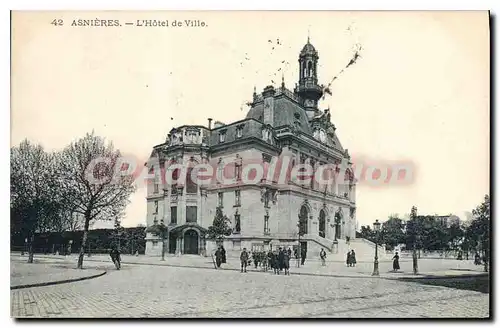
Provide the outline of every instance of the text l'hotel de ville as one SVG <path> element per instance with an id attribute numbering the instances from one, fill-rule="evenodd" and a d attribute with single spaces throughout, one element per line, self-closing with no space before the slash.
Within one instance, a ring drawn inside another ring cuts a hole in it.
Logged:
<path id="1" fill-rule="evenodd" d="M 175 20 L 165 19 L 142 19 L 130 20 L 106 19 L 95 18 L 97 19 L 72 19 L 70 26 L 79 27 L 116 27 L 125 26 L 148 27 L 207 27 L 208 25 L 205 21 L 194 19 Z M 55 19 L 52 23 L 53 25 L 60 26 L 64 25 L 64 21 L 61 19 Z"/>

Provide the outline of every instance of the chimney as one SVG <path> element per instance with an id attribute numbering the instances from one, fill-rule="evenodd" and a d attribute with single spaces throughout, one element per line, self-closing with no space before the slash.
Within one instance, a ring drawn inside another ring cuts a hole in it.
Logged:
<path id="1" fill-rule="evenodd" d="M 208 129 L 211 129 L 211 124 L 213 119 L 212 118 L 208 118 Z"/>

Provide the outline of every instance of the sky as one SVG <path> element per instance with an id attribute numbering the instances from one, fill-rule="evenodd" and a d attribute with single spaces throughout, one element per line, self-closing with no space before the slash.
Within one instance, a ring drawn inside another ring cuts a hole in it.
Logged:
<path id="1" fill-rule="evenodd" d="M 283 74 L 286 86 L 292 90 L 298 79 L 298 54 L 309 37 L 319 54 L 318 74 L 320 82 L 326 85 L 347 65 L 357 47 L 361 46 L 361 58 L 341 74 L 331 85 L 332 94 L 320 102 L 321 109 L 329 108 L 341 142 L 354 159 L 363 159 L 363 163 L 409 163 L 414 175 L 411 184 L 374 186 L 360 182 L 357 188 L 357 219 L 360 226 L 386 219 L 392 213 L 403 215 L 415 204 L 421 214 L 456 214 L 463 219 L 489 192 L 490 87 L 489 24 L 487 12 L 133 12 L 13 12 L 12 19 L 11 146 L 26 138 L 42 145 L 48 150 L 58 150 L 93 130 L 110 141 L 124 153 L 146 160 L 154 146 L 163 142 L 172 127 L 188 124 L 206 125 L 208 116 L 226 123 L 242 119 L 246 116 L 254 87 L 260 92 L 267 85 L 279 86 Z M 141 188 L 131 197 L 123 226 L 135 226 L 146 222 L 146 188 Z M 121 27 L 91 27 L 71 26 L 73 19 L 119 19 Z M 124 24 L 145 19 L 168 20 L 169 27 L 142 27 Z M 189 27 L 184 20 L 203 21 L 206 27 Z M 50 25 L 55 17 L 63 20 L 63 26 Z M 184 26 L 172 27 L 174 20 L 181 21 Z M 96 223 L 94 227 L 107 227 L 110 223 Z"/>

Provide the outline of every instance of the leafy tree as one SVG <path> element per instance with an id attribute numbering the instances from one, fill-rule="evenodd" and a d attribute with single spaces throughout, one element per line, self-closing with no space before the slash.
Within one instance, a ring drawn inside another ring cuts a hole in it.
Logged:
<path id="1" fill-rule="evenodd" d="M 359 234 L 360 238 L 363 238 L 372 241 L 374 241 L 375 232 L 371 229 L 369 225 L 365 226 L 361 226 L 361 229 Z"/>
<path id="2" fill-rule="evenodd" d="M 461 246 L 464 240 L 465 231 L 464 230 L 462 226 L 457 222 L 452 223 L 447 229 L 447 243 L 449 248 L 454 251 L 462 249 L 461 248 Z"/>
<path id="3" fill-rule="evenodd" d="M 77 267 L 83 269 L 83 261 L 89 226 L 95 220 L 111 220 L 123 213 L 129 201 L 129 197 L 135 190 L 132 176 L 123 176 L 119 174 L 121 168 L 120 153 L 111 143 L 106 143 L 104 139 L 91 133 L 72 143 L 63 150 L 60 162 L 61 172 L 65 187 L 68 191 L 68 201 L 75 212 L 84 216 L 84 228 Z"/>
<path id="4" fill-rule="evenodd" d="M 404 222 L 396 215 L 391 215 L 387 221 L 383 222 L 382 227 L 383 242 L 392 249 L 400 244 L 405 243 Z"/>
<path id="5" fill-rule="evenodd" d="M 484 269 L 487 273 L 490 253 L 490 231 L 491 227 L 490 220 L 490 199 L 489 195 L 485 195 L 483 202 L 479 205 L 472 211 L 473 215 L 473 220 L 471 224 L 468 229 L 468 234 L 471 238 L 482 251 L 485 260 L 484 261 L 485 266 Z"/>
<path id="6" fill-rule="evenodd" d="M 57 201 L 57 196 L 61 189 L 58 183 L 54 155 L 46 152 L 41 145 L 35 145 L 25 140 L 17 147 L 12 147 L 10 163 L 11 167 L 11 199 L 10 203 L 11 207 L 11 224 L 13 224 L 11 232 L 17 233 L 28 239 L 28 262 L 33 263 L 33 246 L 34 236 L 36 232 L 47 232 L 54 222 L 59 217 L 58 213 L 61 209 L 60 205 Z"/>
<path id="7" fill-rule="evenodd" d="M 224 239 L 225 236 L 229 236 L 232 232 L 231 223 L 230 219 L 225 215 L 223 214 L 222 209 L 218 207 L 214 218 L 212 226 L 209 227 L 206 235 L 207 239 L 211 239 L 218 240 Z"/>

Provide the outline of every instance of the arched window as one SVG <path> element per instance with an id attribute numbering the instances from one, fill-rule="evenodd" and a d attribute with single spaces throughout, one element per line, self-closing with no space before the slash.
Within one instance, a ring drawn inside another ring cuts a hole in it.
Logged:
<path id="1" fill-rule="evenodd" d="M 326 216 L 324 211 L 323 208 L 320 212 L 319 221 L 319 236 L 325 238 L 326 223 L 325 216 Z"/>
<path id="2" fill-rule="evenodd" d="M 307 69 L 308 71 L 308 76 L 311 77 L 313 76 L 313 65 L 311 61 L 310 62 L 309 60 Z"/>
<path id="3" fill-rule="evenodd" d="M 306 234 L 308 233 L 307 221 L 309 211 L 308 211 L 307 207 L 303 205 L 301 208 L 299 216 L 299 233 L 302 234 Z"/>

